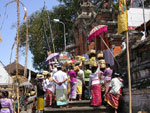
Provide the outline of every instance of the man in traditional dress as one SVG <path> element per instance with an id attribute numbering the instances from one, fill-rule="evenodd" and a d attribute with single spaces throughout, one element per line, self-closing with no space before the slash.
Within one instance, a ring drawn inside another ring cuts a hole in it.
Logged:
<path id="1" fill-rule="evenodd" d="M 59 64 L 57 67 L 58 71 L 54 74 L 53 79 L 56 84 L 56 102 L 58 107 L 59 105 L 61 109 L 62 106 L 68 105 L 67 89 L 67 82 L 68 78 L 66 73 L 61 70 L 61 66 Z"/>
<path id="2" fill-rule="evenodd" d="M 105 100 L 111 107 L 115 108 L 115 113 L 117 113 L 117 110 L 119 105 L 119 101 L 121 94 L 121 87 L 123 87 L 122 79 L 120 78 L 120 74 L 116 73 L 113 74 L 114 77 L 116 77 L 112 79 L 110 83 L 108 91 L 105 93 Z"/>

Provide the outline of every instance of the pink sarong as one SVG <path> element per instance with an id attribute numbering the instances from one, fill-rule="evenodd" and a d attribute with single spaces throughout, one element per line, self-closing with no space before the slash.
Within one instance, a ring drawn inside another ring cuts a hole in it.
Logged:
<path id="1" fill-rule="evenodd" d="M 96 85 L 92 85 L 91 88 L 92 95 L 91 104 L 93 106 L 100 106 L 102 102 L 101 95 L 101 88 L 100 84 L 94 84 Z"/>
<path id="2" fill-rule="evenodd" d="M 71 91 L 69 97 L 71 99 L 76 99 L 77 93 L 77 82 L 72 82 L 71 85 Z"/>

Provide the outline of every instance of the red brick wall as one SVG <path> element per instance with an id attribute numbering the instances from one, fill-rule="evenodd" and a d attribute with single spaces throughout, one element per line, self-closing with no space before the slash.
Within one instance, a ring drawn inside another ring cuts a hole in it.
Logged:
<path id="1" fill-rule="evenodd" d="M 120 53 L 121 53 L 122 49 L 121 46 L 115 46 L 114 51 L 113 49 L 114 54 L 113 52 L 114 56 L 115 56 Z"/>

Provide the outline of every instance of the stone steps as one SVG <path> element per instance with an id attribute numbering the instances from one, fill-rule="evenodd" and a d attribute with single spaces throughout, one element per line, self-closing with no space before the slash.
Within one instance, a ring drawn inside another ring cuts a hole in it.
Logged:
<path id="1" fill-rule="evenodd" d="M 44 109 L 44 113 L 107 113 L 106 109 L 107 108 L 103 106 L 97 107 L 83 106 L 79 107 L 75 107 L 67 108 L 55 108 L 45 107 Z"/>
<path id="2" fill-rule="evenodd" d="M 81 101 L 69 101 L 69 105 L 71 105 L 73 107 L 77 107 L 86 106 L 90 106 L 90 100 L 83 100 Z"/>
<path id="3" fill-rule="evenodd" d="M 70 107 L 68 108 L 60 108 L 46 107 L 44 109 L 44 113 L 86 113 L 84 112 L 89 113 L 108 113 L 106 111 L 106 107 L 102 105 L 103 106 L 95 107 L 91 107 L 90 104 L 90 100 L 83 100 L 81 101 L 69 101 L 69 103 Z"/>

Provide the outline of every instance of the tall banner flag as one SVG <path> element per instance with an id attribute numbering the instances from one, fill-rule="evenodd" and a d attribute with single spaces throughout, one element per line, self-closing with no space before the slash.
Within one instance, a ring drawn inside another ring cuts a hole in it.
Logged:
<path id="1" fill-rule="evenodd" d="M 126 0 L 119 0 L 119 8 L 118 21 L 118 34 L 122 34 L 121 33 L 128 30 L 128 16 L 126 4 Z"/>

